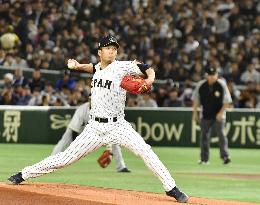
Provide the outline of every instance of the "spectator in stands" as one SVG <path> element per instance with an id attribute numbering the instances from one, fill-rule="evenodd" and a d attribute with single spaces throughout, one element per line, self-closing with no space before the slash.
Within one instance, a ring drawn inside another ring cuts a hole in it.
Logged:
<path id="1" fill-rule="evenodd" d="M 158 107 L 158 106 L 155 100 L 151 97 L 151 93 L 144 93 L 146 94 L 142 94 L 142 99 L 139 101 L 138 102 L 137 106 L 140 107 Z"/>
<path id="2" fill-rule="evenodd" d="M 46 32 L 44 32 L 41 36 L 40 43 L 40 47 L 44 49 L 45 50 L 52 50 L 54 48 L 55 44 L 51 39 L 50 41 L 50 37 L 48 33 Z"/>
<path id="3" fill-rule="evenodd" d="M 33 106 L 37 106 L 41 105 L 42 101 L 41 88 L 39 87 L 34 87 L 33 91 L 32 92 L 32 96 L 28 103 L 28 105 Z M 31 87 L 30 89 L 32 90 Z"/>
<path id="4" fill-rule="evenodd" d="M 23 16 L 23 15 L 22 11 L 18 10 L 15 10 L 15 8 L 11 8 L 9 14 L 10 19 L 11 19 L 14 26 L 14 31 L 17 35 L 19 38 L 21 42 L 23 48 L 29 41 L 28 36 L 28 30 L 27 21 Z"/>
<path id="5" fill-rule="evenodd" d="M 1 36 L 0 38 L 1 48 L 8 52 L 13 52 L 15 48 L 16 50 L 18 45 L 19 46 L 21 43 L 19 38 L 16 34 L 16 33 L 13 32 L 13 26 L 9 25 L 11 26 L 8 26 L 7 32 L 2 35 Z"/>
<path id="6" fill-rule="evenodd" d="M 0 65 L 11 66 L 19 64 L 25 60 L 30 68 L 43 69 L 63 70 L 66 66 L 66 60 L 72 56 L 79 60 L 97 63 L 96 50 L 97 46 L 95 42 L 102 36 L 115 31 L 120 37 L 121 45 L 118 56 L 122 61 L 127 55 L 132 59 L 136 59 L 136 52 L 140 59 L 157 68 L 156 77 L 159 79 L 186 82 L 190 77 L 194 83 L 202 79 L 203 66 L 208 62 L 212 66 L 218 69 L 220 74 L 240 85 L 241 74 L 245 72 L 248 64 L 253 63 L 255 68 L 259 73 L 260 39 L 260 25 L 259 4 L 258 0 L 238 1 L 190 1 L 186 0 L 180 1 L 129 1 L 93 1 L 48 1 L 34 0 L 32 1 L 7 1 L 1 5 L 0 18 L 0 36 L 6 33 L 8 26 L 13 26 L 14 32 L 20 39 L 22 46 L 18 51 L 17 56 L 6 53 L 0 51 Z M 158 87 L 156 96 L 157 104 L 161 107 L 167 95 L 163 94 L 162 89 Z M 181 97 L 185 91 L 185 82 L 183 89 L 179 90 Z M 252 95 L 257 96 L 257 91 L 250 91 Z M 260 81 L 256 81 L 255 86 L 257 87 Z M 189 102 L 189 97 L 184 98 Z"/>
<path id="7" fill-rule="evenodd" d="M 28 65 L 28 67 L 32 67 L 35 68 L 33 65 L 33 59 L 34 49 L 32 44 L 31 43 L 27 43 L 25 49 L 25 53 L 22 55 L 26 61 Z"/>
<path id="8" fill-rule="evenodd" d="M 14 67 L 28 68 L 28 66 L 27 61 L 20 56 L 16 54 L 14 56 L 14 60 L 11 66 Z"/>
<path id="9" fill-rule="evenodd" d="M 167 97 L 167 91 L 165 87 L 163 86 L 158 86 L 156 94 L 156 101 L 159 107 L 162 107 L 163 105 L 164 100 L 167 99 L 168 95 Z"/>
<path id="10" fill-rule="evenodd" d="M 126 107 L 137 107 L 137 100 L 135 95 L 127 94 Z"/>
<path id="11" fill-rule="evenodd" d="M 71 90 L 66 86 L 68 85 L 64 85 L 60 88 L 62 89 L 57 93 L 57 98 L 58 98 L 62 101 L 62 105 L 69 106 L 69 97 L 71 96 L 72 90 Z"/>
<path id="12" fill-rule="evenodd" d="M 199 44 L 199 42 L 195 40 L 193 35 L 189 35 L 188 34 L 187 39 L 184 45 L 184 49 L 185 53 L 189 54 L 193 54 L 191 53 L 193 52 L 198 48 Z"/>
<path id="13" fill-rule="evenodd" d="M 53 83 L 49 81 L 48 80 L 45 84 L 45 87 L 43 91 L 41 91 L 41 95 L 48 95 L 50 97 L 49 104 L 52 105 L 55 103 L 57 97 L 57 93 L 54 88 L 53 85 Z"/>
<path id="14" fill-rule="evenodd" d="M 67 19 L 69 18 L 71 14 L 77 14 L 77 11 L 70 2 L 69 0 L 64 0 L 64 2 L 62 8 L 61 8 L 63 12 L 65 18 Z"/>
<path id="15" fill-rule="evenodd" d="M 67 101 L 70 106 L 76 106 L 81 103 L 85 103 L 87 101 L 82 100 L 82 94 L 79 90 L 75 89 L 76 90 L 71 91 L 69 95 L 68 94 L 68 98 Z"/>
<path id="16" fill-rule="evenodd" d="M 162 70 L 157 71 L 159 72 L 158 73 L 160 77 L 160 79 L 173 79 L 177 76 L 175 76 L 176 72 L 175 73 L 176 69 L 175 70 L 171 62 L 170 61 L 166 61 L 168 62 L 163 63 L 162 67 L 158 68 Z"/>
<path id="17" fill-rule="evenodd" d="M 76 86 L 76 82 L 75 79 L 71 78 L 70 75 L 69 71 L 65 71 L 62 79 L 60 79 L 56 82 L 56 86 L 55 88 L 59 90 L 63 90 L 61 89 L 65 87 L 68 88 L 70 90 L 74 90 Z"/>
<path id="18" fill-rule="evenodd" d="M 13 83 L 13 78 L 14 78 L 12 73 L 6 73 L 4 76 L 4 82 L 3 86 L 4 88 L 11 87 Z"/>
<path id="19" fill-rule="evenodd" d="M 27 85 L 28 85 L 28 80 L 27 78 L 23 76 L 23 70 L 20 68 L 16 68 L 14 73 L 14 77 L 13 84 L 16 85 L 21 85 L 23 87 Z"/>
<path id="20" fill-rule="evenodd" d="M 14 84 L 13 85 L 13 93 L 18 100 L 19 100 L 20 97 L 22 97 L 23 89 L 22 85 L 18 83 Z"/>
<path id="21" fill-rule="evenodd" d="M 50 96 L 45 94 L 45 95 L 40 96 L 42 97 L 41 101 L 42 101 L 40 105 L 41 106 L 49 106 L 50 104 Z"/>
<path id="22" fill-rule="evenodd" d="M 242 90 L 240 94 L 239 100 L 238 103 L 238 108 L 254 108 L 256 105 L 256 100 L 254 95 L 252 95 L 252 93 L 248 90 Z"/>
<path id="23" fill-rule="evenodd" d="M 53 105 L 54 106 L 64 106 L 63 101 L 59 98 L 57 98 Z"/>
<path id="24" fill-rule="evenodd" d="M 30 41 L 30 42 L 34 42 L 35 44 L 39 40 L 38 37 L 38 29 L 33 20 L 29 18 L 27 23 L 28 27 L 28 37 Z M 29 41 L 26 45 L 30 44 Z"/>
<path id="25" fill-rule="evenodd" d="M 2 93 L 0 101 L 0 105 L 16 105 L 18 99 L 16 97 L 13 92 L 13 90 L 11 86 L 10 86 L 6 88 L 5 88 Z"/>
<path id="26" fill-rule="evenodd" d="M 243 74 L 242 72 L 241 78 L 241 82 L 243 82 L 245 84 L 249 82 L 254 82 L 252 83 L 259 84 L 260 82 L 260 73 L 254 68 L 254 64 L 252 63 L 251 63 L 247 65 L 247 69 Z"/>
<path id="27" fill-rule="evenodd" d="M 218 11 L 216 16 L 214 24 L 216 28 L 216 33 L 219 41 L 220 40 L 224 40 L 224 41 L 228 39 L 229 38 L 229 34 L 230 24 L 229 20 L 226 15 L 222 14 L 224 13 L 220 11 Z"/>
<path id="28" fill-rule="evenodd" d="M 241 70 L 240 72 L 239 67 L 237 63 L 233 62 L 229 67 L 228 72 L 224 75 L 225 79 L 228 79 L 226 80 L 231 81 L 237 84 L 241 84 L 241 79 L 240 81 L 241 74 Z"/>
<path id="29" fill-rule="evenodd" d="M 182 105 L 181 99 L 180 101 L 178 98 L 178 88 L 175 88 L 175 87 L 171 89 L 169 93 L 169 98 L 165 99 L 164 104 L 163 102 L 163 107 L 181 107 Z"/>
<path id="30" fill-rule="evenodd" d="M 38 69 L 37 69 L 33 71 L 32 75 L 32 79 L 30 79 L 29 83 L 30 89 L 31 87 L 31 92 L 34 93 L 35 88 L 38 88 L 39 91 L 44 90 L 45 84 L 45 79 L 43 79 L 41 75 L 41 71 Z"/>
<path id="31" fill-rule="evenodd" d="M 67 64 L 66 66 L 64 56 L 61 50 L 57 50 L 55 53 L 55 54 L 52 61 L 51 61 L 50 65 L 50 69 L 59 70 L 63 70 L 67 68 Z"/>
<path id="32" fill-rule="evenodd" d="M 8 19 L 8 15 L 10 7 L 11 7 L 11 3 L 10 2 L 5 0 L 6 1 L 1 1 L 1 3 L 0 16 L 4 19 Z"/>
<path id="33" fill-rule="evenodd" d="M 203 79 L 203 76 L 204 74 L 202 62 L 201 62 L 198 60 L 197 60 L 191 69 L 191 77 L 194 82 L 197 82 Z"/>
<path id="34" fill-rule="evenodd" d="M 36 26 L 39 26 L 41 22 L 44 15 L 46 15 L 46 11 L 45 8 L 46 10 L 44 3 L 48 3 L 46 2 L 44 2 L 40 0 L 34 0 L 36 1 L 32 1 L 31 6 L 32 4 L 32 11 L 33 12 L 29 11 L 31 13 L 27 13 L 31 19 L 35 22 Z M 48 7 L 48 11 L 50 8 L 51 7 Z M 27 11 L 31 9 L 29 7 L 29 9 Z"/>
<path id="35" fill-rule="evenodd" d="M 31 67 L 37 70 L 41 69 L 42 60 L 41 59 L 39 55 L 40 54 L 33 54 L 32 60 L 31 63 Z"/>
<path id="36" fill-rule="evenodd" d="M 90 87 L 87 85 L 86 84 L 85 79 L 77 79 L 77 80 L 76 84 L 75 89 L 81 92 L 83 96 L 84 97 L 88 97 L 90 92 Z"/>
<path id="37" fill-rule="evenodd" d="M 21 96 L 19 98 L 16 104 L 19 105 L 28 105 L 31 98 L 32 98 L 31 91 L 29 85 L 25 85 L 22 90 Z"/>
<path id="38" fill-rule="evenodd" d="M 4 66 L 8 67 L 12 67 L 14 63 L 15 59 L 14 60 L 13 54 L 9 53 L 6 53 L 5 59 L 3 65 Z"/>

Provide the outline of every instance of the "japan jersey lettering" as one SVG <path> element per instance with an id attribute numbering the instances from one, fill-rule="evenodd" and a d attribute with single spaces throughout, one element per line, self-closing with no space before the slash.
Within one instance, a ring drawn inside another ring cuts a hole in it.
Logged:
<path id="1" fill-rule="evenodd" d="M 92 116 L 105 118 L 118 117 L 124 116 L 124 111 L 126 96 L 126 91 L 120 87 L 120 82 L 121 84 L 122 78 L 126 75 L 143 75 L 139 68 L 134 61 L 115 61 L 110 64 L 104 69 L 100 69 L 100 62 L 95 67 L 95 73 L 92 80 L 91 87 L 92 85 L 91 94 L 91 108 L 90 113 Z"/>

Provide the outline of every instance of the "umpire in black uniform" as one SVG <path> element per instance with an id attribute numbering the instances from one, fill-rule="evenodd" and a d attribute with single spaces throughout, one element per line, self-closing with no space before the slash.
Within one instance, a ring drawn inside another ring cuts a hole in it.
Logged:
<path id="1" fill-rule="evenodd" d="M 225 120 L 226 116 L 225 113 L 225 109 L 229 107 L 232 102 L 231 96 L 226 84 L 222 79 L 218 79 L 218 75 L 217 70 L 213 67 L 206 67 L 206 79 L 199 81 L 193 93 L 192 100 L 193 98 L 193 112 L 192 119 L 197 122 L 199 119 L 197 110 L 200 105 L 202 109 L 200 126 L 201 126 L 200 146 L 201 150 L 199 164 L 208 164 L 209 158 L 210 138 L 212 127 L 215 126 L 217 134 L 219 138 L 220 156 L 223 160 L 223 164 L 227 164 L 231 161 L 229 157 L 228 148 L 228 141 L 226 136 L 224 132 Z"/>

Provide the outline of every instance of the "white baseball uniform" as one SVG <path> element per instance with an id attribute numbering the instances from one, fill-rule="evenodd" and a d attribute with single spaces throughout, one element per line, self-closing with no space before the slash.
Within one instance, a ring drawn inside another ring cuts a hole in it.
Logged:
<path id="1" fill-rule="evenodd" d="M 75 112 L 67 128 L 62 137 L 59 141 L 55 146 L 52 152 L 52 155 L 54 155 L 65 150 L 71 143 L 73 140 L 73 131 L 79 134 L 82 132 L 85 126 L 88 122 L 89 120 L 90 104 L 91 103 L 87 102 L 78 107 Z M 107 150 L 111 151 L 115 159 L 117 172 L 118 171 L 119 171 L 125 168 L 127 168 L 126 167 L 122 154 L 120 146 L 118 144 L 114 144 L 112 145 L 107 145 Z"/>
<path id="2" fill-rule="evenodd" d="M 25 167 L 22 171 L 22 176 L 24 180 L 46 174 L 69 165 L 104 145 L 111 144 L 118 144 L 125 147 L 143 159 L 146 165 L 158 178 L 162 183 L 165 191 L 170 191 L 176 186 L 174 181 L 166 167 L 165 167 L 151 148 L 136 131 L 132 128 L 131 124 L 124 119 L 124 111 L 126 96 L 126 91 L 120 87 L 120 82 L 125 75 L 141 75 L 142 73 L 134 61 L 114 61 L 104 69 L 100 69 L 100 63 L 95 66 L 95 72 L 92 79 L 91 100 L 90 120 L 82 132 L 70 145 L 65 151 L 49 157 L 31 166 Z"/>

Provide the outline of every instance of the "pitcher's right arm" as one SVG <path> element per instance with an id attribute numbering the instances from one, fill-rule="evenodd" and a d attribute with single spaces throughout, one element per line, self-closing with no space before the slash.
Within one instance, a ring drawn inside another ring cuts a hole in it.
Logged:
<path id="1" fill-rule="evenodd" d="M 69 59 L 67 63 L 68 68 L 72 70 L 77 70 L 86 72 L 91 73 L 93 73 L 94 69 L 94 65 L 92 63 L 86 64 L 82 64 L 78 63 L 75 59 Z"/>

